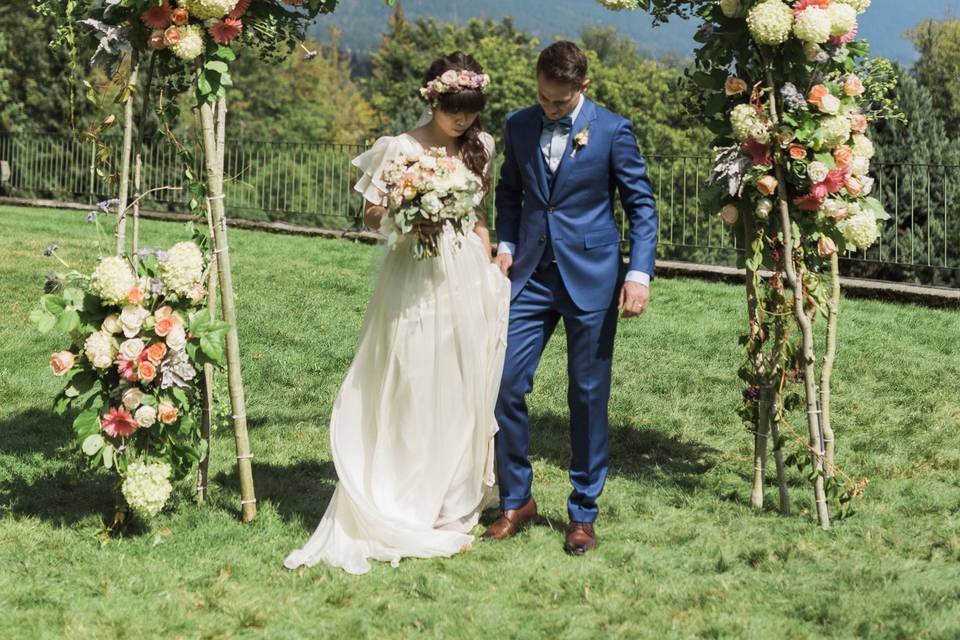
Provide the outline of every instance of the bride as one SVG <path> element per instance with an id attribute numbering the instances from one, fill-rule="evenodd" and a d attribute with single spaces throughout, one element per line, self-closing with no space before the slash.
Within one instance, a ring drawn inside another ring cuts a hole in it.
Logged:
<path id="1" fill-rule="evenodd" d="M 369 558 L 397 564 L 402 557 L 449 556 L 469 548 L 481 510 L 496 503 L 494 467 L 495 404 L 504 359 L 510 283 L 491 262 L 489 232 L 482 213 L 478 224 L 463 237 L 446 228 L 421 225 L 415 233 L 434 237 L 440 255 L 420 260 L 412 256 L 405 236 L 386 255 L 366 315 L 353 361 L 335 401 L 330 422 L 332 453 L 339 482 L 318 528 L 302 548 L 292 551 L 283 564 L 289 569 L 325 562 L 357 575 L 370 570 Z M 494 139 L 483 130 L 479 115 L 485 105 L 486 74 L 471 56 L 458 52 L 436 60 L 428 70 L 421 93 L 432 109 L 425 125 L 395 137 L 383 137 L 352 163 L 364 172 L 355 187 L 366 199 L 365 222 L 376 230 L 387 210 L 382 172 L 398 155 L 415 156 L 437 146 L 459 159 L 488 186 Z"/>

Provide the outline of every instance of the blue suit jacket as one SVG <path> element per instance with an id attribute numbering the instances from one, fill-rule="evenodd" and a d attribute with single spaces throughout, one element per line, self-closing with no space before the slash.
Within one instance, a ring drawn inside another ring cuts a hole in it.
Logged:
<path id="1" fill-rule="evenodd" d="M 585 99 L 551 188 L 547 168 L 540 146 L 542 108 L 533 106 L 508 115 L 504 140 L 504 160 L 496 193 L 496 226 L 498 239 L 516 244 L 511 275 L 513 298 L 522 290 L 541 259 L 549 237 L 563 282 L 575 304 L 584 311 L 595 311 L 609 307 L 619 280 L 621 266 L 620 239 L 614 216 L 614 192 L 618 191 L 630 225 L 630 251 L 629 270 L 639 270 L 653 276 L 658 224 L 653 193 L 630 121 Z M 573 154 L 574 137 L 588 128 L 588 144 Z"/>

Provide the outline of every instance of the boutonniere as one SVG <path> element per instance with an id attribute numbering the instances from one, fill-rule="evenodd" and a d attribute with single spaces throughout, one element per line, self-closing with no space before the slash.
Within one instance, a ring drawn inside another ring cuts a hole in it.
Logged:
<path id="1" fill-rule="evenodd" d="M 578 133 L 574 138 L 573 151 L 572 149 L 571 157 L 575 157 L 579 150 L 586 147 L 589 143 L 589 126 Z"/>

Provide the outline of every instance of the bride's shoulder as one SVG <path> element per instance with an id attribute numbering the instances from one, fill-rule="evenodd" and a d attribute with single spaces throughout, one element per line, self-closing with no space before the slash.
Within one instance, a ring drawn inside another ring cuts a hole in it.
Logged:
<path id="1" fill-rule="evenodd" d="M 495 140 L 493 136 L 488 132 L 484 131 L 481 132 L 479 137 L 487 153 L 491 158 L 494 154 L 495 148 Z"/>

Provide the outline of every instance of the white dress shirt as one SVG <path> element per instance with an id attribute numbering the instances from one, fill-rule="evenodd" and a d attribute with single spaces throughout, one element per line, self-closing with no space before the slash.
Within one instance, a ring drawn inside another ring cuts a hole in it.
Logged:
<path id="1" fill-rule="evenodd" d="M 540 139 L 540 146 L 542 154 L 549 167 L 551 173 L 555 173 L 559 167 L 570 136 L 572 132 L 565 132 L 559 126 L 552 130 L 543 129 Z M 631 270 L 625 275 L 625 280 L 639 283 L 649 287 L 650 275 L 644 272 L 636 270 Z M 497 253 L 514 254 L 516 248 L 514 243 L 503 241 L 499 241 L 497 248 Z M 581 94 L 578 104 L 569 115 L 575 125 L 583 106 L 585 97 Z"/>

